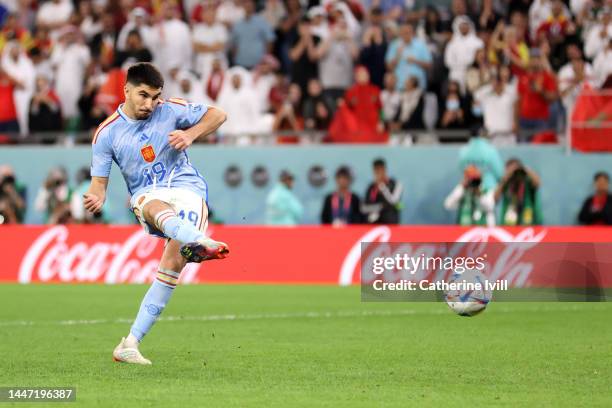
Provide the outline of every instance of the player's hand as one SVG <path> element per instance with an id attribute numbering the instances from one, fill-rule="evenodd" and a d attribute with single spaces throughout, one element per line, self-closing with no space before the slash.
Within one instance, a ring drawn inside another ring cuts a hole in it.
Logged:
<path id="1" fill-rule="evenodd" d="M 173 148 L 177 150 L 182 151 L 186 150 L 193 142 L 193 138 L 186 132 L 182 130 L 175 130 L 169 134 L 169 143 Z"/>
<path id="2" fill-rule="evenodd" d="M 91 193 L 87 193 L 83 195 L 84 201 L 84 206 L 86 210 L 94 214 L 101 212 L 102 207 L 104 203 L 104 199 L 102 199 L 96 195 Z"/>

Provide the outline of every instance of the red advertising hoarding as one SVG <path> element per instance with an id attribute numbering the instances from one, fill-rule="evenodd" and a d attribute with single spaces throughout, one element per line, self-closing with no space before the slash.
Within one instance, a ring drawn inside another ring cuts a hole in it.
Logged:
<path id="1" fill-rule="evenodd" d="M 214 226 L 208 230 L 216 238 L 230 244 L 231 252 L 229 259 L 189 265 L 180 276 L 183 283 L 221 283 L 354 284 L 360 281 L 361 242 L 537 242 L 612 242 L 612 228 L 600 227 L 474 228 L 447 226 L 362 226 L 339 228 L 313 226 L 290 228 Z M 148 236 L 137 226 L 0 226 L 0 247 L 2 252 L 3 266 L 0 270 L 0 282 L 105 283 L 143 283 L 153 280 L 165 241 Z M 536 268 L 521 282 L 521 286 L 547 286 L 549 281 Z M 608 273 L 601 283 L 607 287 L 612 287 L 612 277 Z M 612 253 L 609 260 L 603 261 L 612 265 Z"/>

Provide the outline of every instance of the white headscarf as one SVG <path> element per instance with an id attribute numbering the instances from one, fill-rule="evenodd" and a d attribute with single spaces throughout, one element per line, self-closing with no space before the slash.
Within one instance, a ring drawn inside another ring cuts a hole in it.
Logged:
<path id="1" fill-rule="evenodd" d="M 13 95 L 21 134 L 26 135 L 29 130 L 28 118 L 30 101 L 35 89 L 36 73 L 34 65 L 19 43 L 12 41 L 5 46 L 2 54 L 1 63 L 2 67 L 6 73 L 19 82 L 24 88 L 15 88 Z M 15 48 L 19 48 L 19 54 L 16 60 L 11 57 L 11 53 Z"/>

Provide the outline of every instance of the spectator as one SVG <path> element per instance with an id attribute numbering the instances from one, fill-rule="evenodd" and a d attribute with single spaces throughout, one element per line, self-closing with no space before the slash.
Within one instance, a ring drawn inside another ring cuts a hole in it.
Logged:
<path id="1" fill-rule="evenodd" d="M 220 2 L 217 11 L 217 20 L 223 24 L 229 27 L 233 26 L 237 23 L 241 21 L 245 18 L 245 9 L 242 5 L 242 0 L 226 0 Z"/>
<path id="2" fill-rule="evenodd" d="M 296 84 L 291 84 L 289 87 L 288 94 L 285 100 L 275 113 L 275 117 L 273 127 L 274 132 L 291 130 L 292 131 L 303 131 L 304 121 L 301 115 L 302 110 L 301 105 L 301 88 Z M 295 143 L 299 140 L 297 137 L 287 136 L 281 136 L 276 140 L 280 143 Z"/>
<path id="3" fill-rule="evenodd" d="M 481 225 L 485 225 L 491 227 L 495 226 L 495 202 L 493 190 L 484 188 L 480 171 L 475 165 L 470 165 L 464 169 L 464 177 L 461 183 L 459 183 L 447 197 L 444 202 L 444 207 L 448 210 L 457 210 L 457 224 L 462 226 Z"/>
<path id="4" fill-rule="evenodd" d="M 267 10 L 274 10 L 277 16 L 284 13 L 280 21 L 272 23 L 273 18 L 268 20 L 270 24 L 274 29 L 276 34 L 276 38 L 274 46 L 274 54 L 279 60 L 282 72 L 288 73 L 292 64 L 289 56 L 290 48 L 294 46 L 299 36 L 298 27 L 304 16 L 303 8 L 299 0 L 288 0 L 284 1 L 278 0 L 269 0 L 266 4 L 265 14 Z M 286 6 L 286 10 L 283 4 L 283 2 Z"/>
<path id="5" fill-rule="evenodd" d="M 500 225 L 509 226 L 515 226 L 542 225 L 543 219 L 538 195 L 538 191 L 540 184 L 540 178 L 534 171 L 522 164 L 520 160 L 513 158 L 506 162 L 504 175 L 495 191 L 495 201 L 501 201 L 501 213 Z"/>
<path id="6" fill-rule="evenodd" d="M 92 56 L 98 63 L 103 70 L 106 71 L 112 67 L 115 59 L 115 46 L 117 38 L 117 32 L 115 28 L 113 15 L 109 13 L 106 13 L 101 16 L 102 26 L 102 31 L 95 35 L 89 44 Z"/>
<path id="7" fill-rule="evenodd" d="M 17 118 L 17 114 L 14 99 L 14 90 L 17 85 L 17 81 L 5 72 L 0 65 L 0 132 L 19 132 L 19 124 Z"/>
<path id="8" fill-rule="evenodd" d="M 252 81 L 251 74 L 244 68 L 237 66 L 228 70 L 227 75 L 229 80 L 224 83 L 217 102 L 220 108 L 227 112 L 228 119 L 221 130 L 224 134 L 233 135 L 242 135 L 269 132 L 272 127 L 272 123 L 273 119 L 267 123 L 266 118 L 261 114 L 261 110 L 259 106 L 260 102 L 252 87 Z M 247 139 L 241 137 L 240 141 L 246 141 Z"/>
<path id="9" fill-rule="evenodd" d="M 60 39 L 58 44 L 54 48 L 51 60 L 56 70 L 56 79 L 55 88 L 61 104 L 62 115 L 65 120 L 74 120 L 78 118 L 78 101 L 81 95 L 87 66 L 91 63 L 91 57 L 89 48 L 83 44 L 80 34 L 74 26 L 69 26 L 60 33 Z"/>
<path id="10" fill-rule="evenodd" d="M 21 134 L 25 135 L 29 133 L 28 113 L 30 100 L 34 91 L 35 83 L 35 70 L 34 66 L 20 44 L 16 41 L 12 41 L 7 44 L 2 53 L 2 69 L 17 82 L 13 92 L 13 97 Z"/>
<path id="11" fill-rule="evenodd" d="M 370 12 L 369 24 L 364 31 L 362 38 L 362 46 L 359 59 L 361 64 L 367 67 L 373 84 L 380 88 L 384 88 L 385 62 L 385 57 L 388 45 L 388 41 L 383 26 L 383 17 L 381 8 L 373 8 Z"/>
<path id="12" fill-rule="evenodd" d="M 320 38 L 312 34 L 310 22 L 307 18 L 303 18 L 298 25 L 298 34 L 295 38 L 294 42 L 290 44 L 289 57 L 292 62 L 290 70 L 290 77 L 293 83 L 297 83 L 300 87 L 303 94 L 307 92 L 307 85 L 310 80 L 318 77 L 318 65 L 316 61 L 315 51 L 317 46 L 320 42 Z"/>
<path id="13" fill-rule="evenodd" d="M 51 169 L 43 185 L 39 190 L 35 200 L 35 209 L 40 212 L 45 212 L 46 224 L 64 224 L 70 222 L 71 218 L 70 207 L 71 190 L 68 184 L 68 178 L 66 170 L 62 167 Z"/>
<path id="14" fill-rule="evenodd" d="M 30 49 L 29 53 L 31 61 L 32 61 L 36 77 L 40 76 L 44 76 L 50 80 L 50 82 L 53 82 L 55 73 L 51 62 L 47 56 L 43 54 L 39 48 L 34 47 Z"/>
<path id="15" fill-rule="evenodd" d="M 467 128 L 468 120 L 468 114 L 466 109 L 467 103 L 461 92 L 461 84 L 457 81 L 450 81 L 443 106 L 441 106 L 441 110 L 443 113 L 440 120 L 440 128 Z"/>
<path id="16" fill-rule="evenodd" d="M 26 187 L 17 181 L 13 169 L 7 165 L 2 165 L 0 168 L 0 215 L 2 215 L 4 219 L 3 223 L 22 223 L 24 219 L 26 208 Z"/>
<path id="17" fill-rule="evenodd" d="M 551 122 L 552 117 L 550 112 L 549 105 L 557 99 L 557 86 L 555 78 L 550 72 L 544 69 L 543 57 L 538 49 L 532 49 L 528 73 L 520 77 L 518 81 L 518 98 L 517 102 L 520 128 L 522 141 L 528 140 L 536 133 L 554 128 Z"/>
<path id="18" fill-rule="evenodd" d="M 602 171 L 595 174 L 594 179 L 594 185 L 595 193 L 586 199 L 584 202 L 578 217 L 579 222 L 584 225 L 612 225 L 612 195 L 609 191 L 609 184 L 610 178 L 608 173 Z"/>
<path id="19" fill-rule="evenodd" d="M 252 73 L 252 82 L 253 90 L 257 96 L 260 113 L 268 112 L 270 108 L 270 93 L 277 80 L 275 73 L 281 67 L 279 62 L 272 54 L 267 54 L 262 58 L 260 62 L 255 68 Z"/>
<path id="20" fill-rule="evenodd" d="M 212 71 L 212 64 L 215 59 L 219 60 L 224 68 L 227 67 L 227 59 L 225 53 L 229 36 L 227 28 L 222 23 L 217 20 L 217 9 L 213 7 L 202 8 L 201 17 L 202 22 L 194 25 L 192 31 L 192 38 L 195 57 L 195 69 L 205 83 L 208 79 Z"/>
<path id="21" fill-rule="evenodd" d="M 152 29 L 148 24 L 148 13 L 143 7 L 136 7 L 130 12 L 128 21 L 122 26 L 118 36 L 116 45 L 118 51 L 125 51 L 128 47 L 128 37 L 135 29 L 139 34 L 141 39 L 145 47 L 150 49 L 152 45 L 149 41 L 155 36 L 152 33 Z"/>
<path id="22" fill-rule="evenodd" d="M 329 25 L 327 19 L 327 13 L 325 8 L 321 6 L 316 6 L 309 9 L 307 15 L 311 22 L 311 31 L 312 35 L 317 37 L 321 40 L 326 39 L 330 34 L 330 30 Z"/>
<path id="23" fill-rule="evenodd" d="M 575 101 L 582 89 L 583 84 L 590 83 L 593 78 L 593 70 L 590 64 L 584 61 L 580 48 L 574 44 L 567 45 L 567 51 L 569 62 L 561 68 L 558 75 L 559 89 L 560 96 L 567 115 L 571 115 Z"/>
<path id="24" fill-rule="evenodd" d="M 381 98 L 383 118 L 386 127 L 388 130 L 398 114 L 402 98 L 401 93 L 397 90 L 395 73 L 391 72 L 386 72 L 384 79 L 384 88 L 381 92 Z"/>
<path id="25" fill-rule="evenodd" d="M 584 52 L 587 58 L 591 59 L 595 59 L 607 46 L 610 38 L 612 38 L 612 8 L 607 7 L 603 9 L 600 15 L 599 21 L 596 25 L 592 26 L 586 35 L 586 39 L 584 47 Z"/>
<path id="26" fill-rule="evenodd" d="M 125 50 L 116 52 L 114 67 L 122 68 L 127 71 L 127 67 L 138 62 L 152 62 L 153 57 L 149 49 L 145 47 L 139 31 L 135 29 L 127 35 Z"/>
<path id="27" fill-rule="evenodd" d="M 445 50 L 444 57 L 445 64 L 449 71 L 449 81 L 456 81 L 459 85 L 462 92 L 465 88 L 467 69 L 474 63 L 476 52 L 484 47 L 483 41 L 476 36 L 474 25 L 467 16 L 457 16 L 453 22 L 453 35 Z"/>
<path id="28" fill-rule="evenodd" d="M 280 182 L 269 193 L 266 200 L 266 224 L 271 225 L 278 225 L 291 226 L 298 225 L 303 215 L 303 207 L 296 195 L 292 191 L 294 183 L 294 175 L 287 170 L 283 170 L 280 175 Z"/>
<path id="29" fill-rule="evenodd" d="M 103 26 L 101 16 L 102 13 L 98 13 L 94 8 L 93 2 L 90 0 L 83 0 L 78 3 L 78 17 L 80 21 L 79 28 L 83 34 L 86 42 L 90 42 L 94 36 L 103 31 Z"/>
<path id="30" fill-rule="evenodd" d="M 576 28 L 571 19 L 571 15 L 564 12 L 567 10 L 561 0 L 551 0 L 550 14 L 542 24 L 538 27 L 536 39 L 539 43 L 542 39 L 546 39 L 550 45 L 551 51 L 550 60 L 553 68 L 556 70 L 564 63 L 564 43 L 569 36 L 575 34 Z"/>
<path id="31" fill-rule="evenodd" d="M 255 14 L 255 2 L 252 0 L 244 0 L 243 6 L 245 13 L 244 19 L 236 23 L 233 28 L 231 37 L 232 53 L 234 64 L 250 69 L 256 66 L 261 60 L 265 54 L 272 51 L 272 45 L 275 38 L 275 34 L 265 18 L 260 15 Z"/>
<path id="32" fill-rule="evenodd" d="M 221 59 L 215 58 L 212 62 L 211 68 L 211 72 L 208 78 L 205 82 L 206 91 L 206 95 L 211 101 L 216 101 L 223 86 L 225 75 L 225 71 L 223 67 L 223 63 Z"/>
<path id="33" fill-rule="evenodd" d="M 354 61 L 358 56 L 359 50 L 349 31 L 345 18 L 341 15 L 339 15 L 335 24 L 332 28 L 328 37 L 324 39 L 317 47 L 315 53 L 315 57 L 318 61 L 319 73 L 319 77 L 324 90 L 325 95 L 335 104 L 333 106 L 334 110 L 338 99 L 341 98 L 353 82 L 353 67 Z"/>
<path id="34" fill-rule="evenodd" d="M 509 135 L 514 141 L 514 136 L 516 132 L 515 111 L 514 111 L 517 98 L 516 89 L 505 82 L 499 73 L 495 75 L 492 84 L 484 86 L 477 90 L 474 96 L 474 104 L 482 113 L 485 128 L 489 137 L 495 139 L 501 137 L 506 139 Z"/>
<path id="35" fill-rule="evenodd" d="M 392 42 L 390 44 L 385 57 L 388 70 L 394 71 L 397 78 L 397 84 L 400 90 L 405 85 L 408 77 L 413 76 L 417 78 L 422 89 L 426 89 L 427 85 L 427 77 L 426 72 L 431 67 L 432 57 L 430 52 L 425 43 L 414 36 L 414 27 L 408 23 L 404 23 L 400 29 L 400 37 Z"/>
<path id="36" fill-rule="evenodd" d="M 6 17 L 0 30 L 0 51 L 2 51 L 6 44 L 11 41 L 17 41 L 22 47 L 26 48 L 32 45 L 32 40 L 30 34 L 27 29 L 20 24 L 19 19 L 19 14 L 11 13 Z"/>
<path id="37" fill-rule="evenodd" d="M 492 77 L 492 68 L 489 62 L 484 49 L 479 49 L 476 53 L 474 62 L 471 67 L 467 69 L 466 76 L 466 89 L 469 94 L 473 94 L 481 87 L 489 83 Z"/>
<path id="38" fill-rule="evenodd" d="M 350 189 L 352 181 L 352 176 L 348 167 L 343 166 L 337 169 L 335 176 L 336 186 L 336 191 L 327 195 L 324 200 L 321 216 L 321 224 L 330 224 L 334 226 L 342 226 L 352 224 L 358 224 L 362 223 L 362 215 L 360 209 L 360 201 L 358 196 Z"/>
<path id="39" fill-rule="evenodd" d="M 191 102 L 196 103 L 207 104 L 209 101 L 204 92 L 204 87 L 199 78 L 190 71 L 184 70 L 180 70 L 177 76 L 179 88 L 175 96 Z"/>
<path id="40" fill-rule="evenodd" d="M 159 23 L 155 25 L 151 32 L 151 43 L 156 45 L 151 49 L 153 53 L 155 62 L 158 66 L 162 74 L 167 75 L 172 68 L 179 67 L 190 70 L 192 61 L 192 48 L 191 33 L 188 25 L 180 19 L 180 12 L 177 6 L 170 3 L 162 2 L 160 12 L 163 18 Z"/>
<path id="41" fill-rule="evenodd" d="M 529 49 L 526 43 L 520 36 L 516 27 L 512 26 L 506 26 L 504 22 L 500 21 L 493 32 L 490 44 L 489 58 L 493 64 L 500 65 L 509 65 L 513 74 L 518 76 L 526 73 L 529 63 Z"/>
<path id="42" fill-rule="evenodd" d="M 40 7 L 37 14 L 37 26 L 40 26 L 50 30 L 59 37 L 59 33 L 56 31 L 68 23 L 73 11 L 73 2 L 70 0 L 50 0 L 43 3 Z"/>
<path id="43" fill-rule="evenodd" d="M 326 130 L 331 122 L 332 114 L 332 103 L 323 94 L 320 82 L 316 79 L 311 79 L 308 84 L 308 94 L 304 100 L 303 107 L 303 115 L 305 123 L 305 129 L 310 130 Z"/>
<path id="44" fill-rule="evenodd" d="M 360 66 L 355 69 L 356 84 L 348 89 L 336 113 L 329 131 L 330 139 L 335 142 L 356 143 L 375 143 L 386 142 L 388 137 L 384 130 L 384 125 L 381 119 L 381 112 L 382 106 L 380 98 L 380 89 L 376 86 L 370 83 L 370 78 L 368 70 L 364 66 Z"/>
<path id="45" fill-rule="evenodd" d="M 593 65 L 593 69 L 594 79 L 598 87 L 607 88 L 612 87 L 612 81 L 610 80 L 612 73 L 612 36 L 608 41 L 607 47 L 601 52 L 597 56 L 594 61 Z"/>
<path id="46" fill-rule="evenodd" d="M 44 76 L 38 76 L 36 79 L 36 89 L 29 106 L 29 113 L 30 131 L 35 132 L 60 131 L 62 128 L 62 119 L 59 98 L 51 88 L 49 80 Z"/>
<path id="47" fill-rule="evenodd" d="M 425 127 L 423 119 L 424 104 L 423 91 L 419 86 L 418 79 L 415 77 L 408 77 L 406 85 L 400 93 L 400 100 L 399 109 L 393 120 L 391 127 L 391 131 L 405 130 L 422 129 Z"/>
<path id="48" fill-rule="evenodd" d="M 386 162 L 382 159 L 377 159 L 373 162 L 374 180 L 367 189 L 362 210 L 367 218 L 367 222 L 371 224 L 399 224 L 400 220 L 401 199 L 403 191 L 403 187 L 401 183 L 388 176 L 386 168 Z"/>
<path id="49" fill-rule="evenodd" d="M 94 224 L 107 223 L 107 216 L 106 218 L 109 202 L 106 203 L 101 211 L 95 214 L 85 210 L 83 203 L 83 196 L 88 190 L 91 181 L 90 170 L 88 167 L 84 167 L 79 169 L 76 175 L 76 183 L 77 187 L 71 196 L 70 205 L 70 209 L 72 216 L 74 222 L 82 224 Z"/>

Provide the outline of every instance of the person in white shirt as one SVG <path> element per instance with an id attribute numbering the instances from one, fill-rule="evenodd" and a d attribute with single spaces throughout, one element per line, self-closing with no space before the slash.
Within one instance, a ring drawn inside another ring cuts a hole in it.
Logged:
<path id="1" fill-rule="evenodd" d="M 14 89 L 13 95 L 21 135 L 27 135 L 29 130 L 28 121 L 30 101 L 35 89 L 36 72 L 34 65 L 21 45 L 16 41 L 10 41 L 4 48 L 2 55 L 1 68 L 20 84 Z"/>
<path id="2" fill-rule="evenodd" d="M 36 23 L 40 26 L 43 26 L 51 30 L 51 35 L 55 40 L 59 35 L 58 29 L 68 23 L 74 8 L 71 0 L 50 0 L 42 4 L 38 10 Z"/>
<path id="3" fill-rule="evenodd" d="M 202 23 L 195 24 L 191 33 L 195 55 L 195 69 L 201 77 L 204 83 L 206 83 L 212 70 L 212 62 L 216 59 L 220 60 L 223 64 L 223 68 L 227 68 L 226 48 L 229 37 L 227 27 L 216 19 L 217 10 L 213 7 L 202 8 Z"/>
<path id="4" fill-rule="evenodd" d="M 608 39 L 612 38 L 612 9 L 606 8 L 601 11 L 599 23 L 593 26 L 588 32 L 585 42 L 585 54 L 588 58 L 592 59 L 596 58 L 599 53 L 604 50 L 607 45 Z"/>
<path id="5" fill-rule="evenodd" d="M 192 48 L 191 35 L 189 27 L 186 23 L 179 19 L 179 9 L 174 5 L 163 2 L 161 12 L 164 19 L 152 29 L 152 43 L 156 45 L 150 49 L 154 56 L 154 60 L 163 75 L 167 75 L 170 69 L 179 66 L 185 69 L 191 69 L 192 53 Z"/>
<path id="6" fill-rule="evenodd" d="M 612 75 L 612 38 L 609 38 L 607 47 L 603 51 L 598 54 L 593 63 L 593 67 L 594 79 L 597 86 L 601 87 L 605 85 L 607 81 L 609 76 Z"/>
<path id="7" fill-rule="evenodd" d="M 86 70 L 91 61 L 90 49 L 83 42 L 82 37 L 77 28 L 72 25 L 62 30 L 59 43 L 54 48 L 51 58 L 52 65 L 54 65 L 56 72 L 56 81 L 55 88 L 61 104 L 61 109 L 64 119 L 72 119 L 78 116 L 79 112 L 78 105 L 78 100 L 81 95 L 82 87 Z"/>
<path id="8" fill-rule="evenodd" d="M 229 27 L 233 26 L 236 22 L 243 20 L 245 16 L 245 11 L 241 3 L 243 2 L 240 0 L 226 0 L 222 1 L 217 10 L 217 20 L 222 23 Z"/>
<path id="9" fill-rule="evenodd" d="M 484 48 L 484 42 L 476 35 L 473 23 L 467 16 L 457 16 L 453 22 L 453 35 L 445 50 L 444 59 L 445 64 L 449 71 L 449 81 L 458 81 L 463 91 L 465 87 L 467 69 L 474 63 L 476 53 L 479 49 Z"/>
<path id="10" fill-rule="evenodd" d="M 141 38 L 146 48 L 150 49 L 154 49 L 155 45 L 150 42 L 152 36 L 151 32 L 152 28 L 148 24 L 148 14 L 146 10 L 140 7 L 135 7 L 129 15 L 129 20 L 124 24 L 119 33 L 116 46 L 119 51 L 125 51 L 127 48 L 127 39 L 131 31 L 138 30 Z"/>
<path id="11" fill-rule="evenodd" d="M 497 137 L 507 137 L 513 135 L 516 130 L 515 119 L 515 106 L 517 99 L 516 88 L 506 83 L 498 72 L 495 76 L 491 84 L 485 85 L 478 89 L 474 95 L 475 101 L 482 109 L 484 121 L 484 125 L 487 132 L 494 140 Z"/>
<path id="12" fill-rule="evenodd" d="M 590 64 L 584 61 L 580 48 L 577 45 L 573 44 L 567 47 L 567 53 L 569 61 L 559 70 L 558 77 L 559 90 L 561 97 L 567 116 L 571 115 L 574 104 L 581 90 L 584 83 L 591 83 L 593 78 L 593 70 Z"/>

